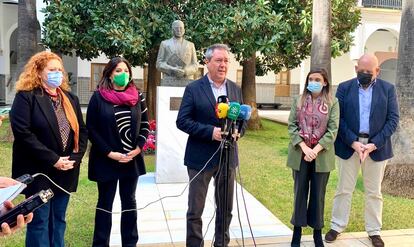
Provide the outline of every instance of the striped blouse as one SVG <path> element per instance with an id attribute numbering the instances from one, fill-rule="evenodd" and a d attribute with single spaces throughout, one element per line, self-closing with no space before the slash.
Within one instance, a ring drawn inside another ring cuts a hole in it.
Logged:
<path id="1" fill-rule="evenodd" d="M 137 148 L 133 146 L 132 136 L 131 129 L 131 111 L 129 106 L 121 105 L 114 105 L 115 118 L 123 147 L 124 151 L 129 152 Z M 146 142 L 146 137 L 149 132 L 149 124 L 147 114 L 142 114 L 147 111 L 145 100 L 141 92 L 139 94 L 141 102 L 139 103 L 146 108 L 142 109 L 141 116 L 141 123 L 139 136 L 136 138 L 141 139 L 137 143 L 141 141 Z"/>

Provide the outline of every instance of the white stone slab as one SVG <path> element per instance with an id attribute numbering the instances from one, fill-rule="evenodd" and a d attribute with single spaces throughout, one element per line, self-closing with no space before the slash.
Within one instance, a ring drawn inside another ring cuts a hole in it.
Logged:
<path id="1" fill-rule="evenodd" d="M 185 133 L 177 129 L 176 124 L 176 119 L 178 114 L 178 110 L 170 111 L 170 97 L 182 97 L 185 87 L 171 87 L 159 86 L 157 89 L 157 139 L 156 162 L 156 183 L 183 183 L 188 181 L 187 171 L 184 165 L 184 154 L 188 135 Z"/>

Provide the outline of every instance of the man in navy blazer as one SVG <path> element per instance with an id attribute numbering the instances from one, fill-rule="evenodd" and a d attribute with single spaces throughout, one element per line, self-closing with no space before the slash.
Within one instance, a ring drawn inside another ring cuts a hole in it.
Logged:
<path id="1" fill-rule="evenodd" d="M 203 246 L 202 220 L 201 218 L 205 203 L 209 182 L 214 175 L 215 189 L 215 196 L 217 208 L 214 246 L 227 246 L 230 240 L 229 235 L 229 227 L 232 217 L 231 213 L 232 207 L 234 186 L 235 168 L 238 164 L 238 157 L 237 142 L 231 148 L 229 157 L 230 169 L 227 182 L 228 186 L 228 206 L 226 210 L 223 209 L 220 203 L 220 198 L 223 198 L 225 178 L 220 174 L 219 164 L 220 152 L 219 148 L 222 140 L 220 124 L 219 120 L 216 116 L 215 109 L 217 98 L 222 95 L 226 95 L 230 101 L 242 102 L 242 98 L 241 89 L 233 82 L 226 78 L 229 62 L 229 49 L 227 45 L 221 44 L 215 44 L 208 48 L 205 55 L 205 60 L 208 71 L 207 75 L 187 85 L 183 97 L 176 123 L 178 128 L 189 135 L 186 147 L 184 161 L 187 169 L 190 182 L 188 200 L 186 246 L 196 247 Z M 225 227 L 221 222 L 223 211 L 226 213 L 227 221 Z M 224 243 L 222 237 L 222 230 L 224 226 L 226 231 Z"/>
<path id="2" fill-rule="evenodd" d="M 363 176 L 365 193 L 365 228 L 374 247 L 385 246 L 379 234 L 382 226 L 382 212 L 383 202 L 381 190 L 381 184 L 388 159 L 393 157 L 391 137 L 396 130 L 399 120 L 399 112 L 395 87 L 390 83 L 377 78 L 379 70 L 377 57 L 365 53 L 359 60 L 356 68 L 357 78 L 341 83 L 338 87 L 336 95 L 339 101 L 340 109 L 340 122 L 338 134 L 335 144 L 335 151 L 339 161 L 339 179 L 333 205 L 331 225 L 331 230 L 324 236 L 327 242 L 334 242 L 338 235 L 345 230 L 348 223 L 351 204 L 352 194 L 355 188 L 359 170 L 361 167 Z"/>

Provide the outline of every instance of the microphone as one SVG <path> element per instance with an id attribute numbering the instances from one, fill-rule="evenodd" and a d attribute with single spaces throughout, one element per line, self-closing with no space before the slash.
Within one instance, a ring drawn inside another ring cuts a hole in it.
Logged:
<path id="1" fill-rule="evenodd" d="M 222 103 L 226 103 L 226 105 L 229 101 L 227 96 L 226 95 L 222 95 L 218 97 L 217 100 L 217 104 Z"/>
<path id="2" fill-rule="evenodd" d="M 250 119 L 252 111 L 252 109 L 250 105 L 249 105 L 244 104 L 240 106 L 240 113 L 238 117 L 239 120 L 244 120 L 246 121 Z"/>
<path id="3" fill-rule="evenodd" d="M 248 105 L 244 104 L 240 106 L 240 113 L 238 117 L 238 124 L 237 122 L 238 127 L 236 131 L 236 139 L 237 141 L 240 136 L 239 135 L 239 133 L 241 133 L 243 127 L 244 121 L 246 121 L 250 119 L 252 111 L 252 109 L 250 105 Z"/>
<path id="4" fill-rule="evenodd" d="M 217 118 L 222 119 L 226 118 L 228 113 L 229 107 L 230 106 L 226 103 L 218 103 L 216 106 L 216 114 Z"/>
<path id="5" fill-rule="evenodd" d="M 240 113 L 240 104 L 236 102 L 230 102 L 230 104 L 227 116 L 228 119 L 231 120 L 231 124 L 229 127 L 229 131 L 228 131 L 229 133 L 231 128 L 233 133 L 235 129 L 235 124 Z"/>
<path id="6" fill-rule="evenodd" d="M 217 104 L 216 105 L 216 115 L 220 122 L 221 128 L 221 129 L 222 134 L 226 134 L 223 132 L 226 130 L 227 126 L 227 122 L 226 118 L 228 113 L 229 107 L 230 106 L 226 103 L 219 103 Z"/>
<path id="7" fill-rule="evenodd" d="M 236 102 L 230 102 L 229 110 L 228 111 L 227 118 L 233 121 L 236 121 L 240 113 L 240 104 Z"/>

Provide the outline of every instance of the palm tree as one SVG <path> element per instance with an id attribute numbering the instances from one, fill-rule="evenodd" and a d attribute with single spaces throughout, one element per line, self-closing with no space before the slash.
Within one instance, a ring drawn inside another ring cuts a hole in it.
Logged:
<path id="1" fill-rule="evenodd" d="M 18 0 L 18 21 L 17 38 L 18 42 L 17 47 L 17 69 L 16 73 L 14 77 L 14 81 L 17 80 L 19 75 L 23 69 L 24 65 L 25 65 L 32 55 L 36 53 L 38 49 L 37 45 L 39 40 L 38 31 L 40 28 L 39 24 L 37 20 L 36 11 L 36 0 Z"/>
<path id="2" fill-rule="evenodd" d="M 405 0 L 403 3 L 399 42 L 396 88 L 400 107 L 400 123 L 396 133 L 393 138 L 394 146 L 394 156 L 386 169 L 383 184 L 383 189 L 388 193 L 395 195 L 404 196 L 414 198 L 414 119 L 414 96 L 413 92 L 414 70 L 414 2 L 411 0 Z"/>
<path id="3" fill-rule="evenodd" d="M 331 0 L 318 0 L 313 2 L 312 27 L 312 35 L 311 58 L 311 69 L 318 68 L 324 68 L 328 72 L 329 80 L 331 82 Z"/>

